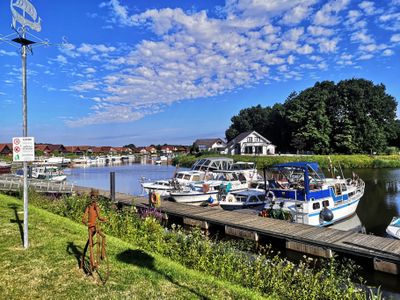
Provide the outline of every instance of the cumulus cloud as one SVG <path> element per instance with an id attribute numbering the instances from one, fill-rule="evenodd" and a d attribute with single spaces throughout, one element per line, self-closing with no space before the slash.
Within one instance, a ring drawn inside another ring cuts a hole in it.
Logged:
<path id="1" fill-rule="evenodd" d="M 70 73 L 78 79 L 70 88 L 77 93 L 82 93 L 88 101 L 93 101 L 92 113 L 85 117 L 68 121 L 69 126 L 80 126 L 110 122 L 130 122 L 160 111 L 167 105 L 181 101 L 216 96 L 240 88 L 271 81 L 299 80 L 308 73 L 303 70 L 327 70 L 330 65 L 351 66 L 357 61 L 369 59 L 375 56 L 391 56 L 393 44 L 377 43 L 374 35 L 369 31 L 366 17 L 377 11 L 374 2 L 364 1 L 350 7 L 350 0 L 332 0 L 324 2 L 313 0 L 227 0 L 216 16 L 208 11 L 185 11 L 180 8 L 151 9 L 136 13 L 118 0 L 101 2 L 100 7 L 111 13 L 107 21 L 115 28 L 123 27 L 127 30 L 144 30 L 151 33 L 151 38 L 144 39 L 132 46 L 82 43 L 75 45 L 67 43 L 61 50 L 62 57 L 82 62 Z M 397 17 L 395 11 L 389 11 L 376 17 L 383 23 L 393 26 Z M 398 43 L 400 38 L 396 32 L 390 39 L 390 43 Z M 351 46 L 357 51 L 356 55 L 345 54 Z"/>

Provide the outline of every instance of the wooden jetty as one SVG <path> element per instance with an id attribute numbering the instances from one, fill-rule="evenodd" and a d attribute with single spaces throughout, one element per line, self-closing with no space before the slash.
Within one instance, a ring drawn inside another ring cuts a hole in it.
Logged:
<path id="1" fill-rule="evenodd" d="M 256 215 L 243 213 L 236 211 L 226 211 L 216 207 L 206 207 L 194 206 L 167 201 L 162 201 L 159 209 L 162 213 L 164 219 L 171 217 L 181 219 L 184 224 L 208 229 L 215 227 L 224 230 L 225 234 L 236 236 L 257 241 L 261 239 L 267 241 L 272 239 L 281 241 L 288 249 L 312 255 L 328 258 L 336 254 L 369 261 L 375 270 L 393 274 L 400 274 L 400 240 L 334 229 L 327 227 L 319 227 L 260 217 Z M 139 207 L 148 207 L 148 199 L 143 197 L 134 197 L 126 194 L 116 193 L 115 198 L 118 203 L 125 205 L 133 205 Z M 89 192 L 90 188 L 75 187 L 76 192 Z M 100 195 L 109 197 L 110 191 L 100 191 Z"/>
<path id="2" fill-rule="evenodd" d="M 56 194 L 69 194 L 73 193 L 74 189 L 73 185 L 66 184 L 65 182 L 60 183 L 58 182 L 53 182 L 48 180 L 28 179 L 29 188 L 34 190 L 39 193 Z M 2 175 L 0 178 L 0 191 L 7 192 L 17 192 L 23 190 L 23 178 L 11 175 Z"/>

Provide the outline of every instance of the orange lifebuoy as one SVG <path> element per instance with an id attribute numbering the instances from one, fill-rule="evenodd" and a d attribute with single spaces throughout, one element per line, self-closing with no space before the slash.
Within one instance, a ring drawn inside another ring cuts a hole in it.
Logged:
<path id="1" fill-rule="evenodd" d="M 152 192 L 150 196 L 150 201 L 152 205 L 156 207 L 160 206 L 160 195 L 158 193 L 154 192 Z"/>

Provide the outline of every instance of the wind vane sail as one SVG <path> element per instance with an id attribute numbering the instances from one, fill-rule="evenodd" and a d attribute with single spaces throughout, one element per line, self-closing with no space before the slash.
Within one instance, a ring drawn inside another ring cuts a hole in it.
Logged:
<path id="1" fill-rule="evenodd" d="M 11 10 L 13 18 L 12 21 L 13 26 L 15 29 L 17 21 L 19 23 L 24 27 L 29 27 L 37 32 L 41 31 L 41 17 L 38 18 L 36 10 L 32 3 L 27 0 L 11 0 L 10 5 Z M 27 19 L 26 15 L 30 16 L 31 20 Z M 16 11 L 18 7 L 19 11 Z"/>

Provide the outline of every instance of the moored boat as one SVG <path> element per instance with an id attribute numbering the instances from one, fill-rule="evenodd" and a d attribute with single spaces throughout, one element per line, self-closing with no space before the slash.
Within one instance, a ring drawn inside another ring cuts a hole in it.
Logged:
<path id="1" fill-rule="evenodd" d="M 263 214 L 269 216 L 288 219 L 294 222 L 299 223 L 317 226 L 328 226 L 340 220 L 346 219 L 354 214 L 360 200 L 364 193 L 365 183 L 361 179 L 356 176 L 348 179 L 340 178 L 327 178 L 326 179 L 317 162 L 292 162 L 288 163 L 275 165 L 267 169 L 269 177 L 266 188 L 266 192 L 267 202 L 264 209 Z"/>
<path id="2" fill-rule="evenodd" d="M 11 173 L 11 164 L 1 161 L 0 162 L 0 174 L 6 174 Z"/>
<path id="3" fill-rule="evenodd" d="M 257 189 L 248 189 L 243 191 L 231 192 L 229 193 L 218 201 L 218 203 L 223 209 L 227 210 L 231 210 L 247 208 L 256 207 L 265 204 L 265 191 Z"/>
<path id="4" fill-rule="evenodd" d="M 389 225 L 387 226 L 386 231 L 387 234 L 395 238 L 400 239 L 400 217 L 393 217 L 393 218 Z"/>

